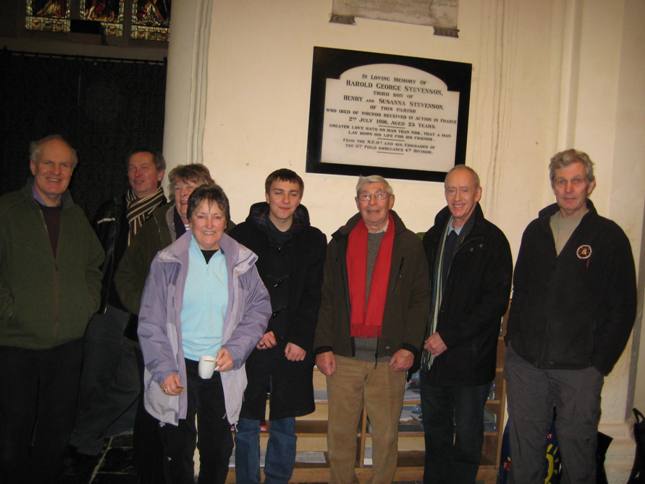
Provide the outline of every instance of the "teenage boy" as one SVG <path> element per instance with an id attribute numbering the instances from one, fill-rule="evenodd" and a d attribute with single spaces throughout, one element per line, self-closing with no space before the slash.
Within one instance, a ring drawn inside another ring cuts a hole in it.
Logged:
<path id="1" fill-rule="evenodd" d="M 266 201 L 253 204 L 246 221 L 236 226 L 230 235 L 255 252 L 259 257 L 257 267 L 265 285 L 269 291 L 273 310 L 267 330 L 246 363 L 248 381 L 236 437 L 235 457 L 237 482 L 246 484 L 260 482 L 260 448 L 259 444 L 260 424 L 265 417 L 266 399 L 270 394 L 269 437 L 265 461 L 266 483 L 287 483 L 291 477 L 296 455 L 295 417 L 311 413 L 315 409 L 312 380 L 313 362 L 312 347 L 319 304 L 326 245 L 325 235 L 318 229 L 310 225 L 308 211 L 301 203 L 305 184 L 298 174 L 288 169 L 279 169 L 268 175 L 265 184 Z"/>

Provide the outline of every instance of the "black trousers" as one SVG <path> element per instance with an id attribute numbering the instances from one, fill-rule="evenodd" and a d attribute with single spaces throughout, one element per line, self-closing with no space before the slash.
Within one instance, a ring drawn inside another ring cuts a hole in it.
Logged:
<path id="1" fill-rule="evenodd" d="M 426 371 L 422 370 L 420 376 L 422 416 L 425 438 L 424 484 L 474 484 L 480 460 L 484 434 L 483 417 L 485 404 L 490 387 L 490 383 L 479 385 L 434 386 L 428 383 Z"/>
<path id="2" fill-rule="evenodd" d="M 63 456 L 74 425 L 77 404 L 82 358 L 82 340 L 79 339 L 50 349 L 33 350 L 4 346 L 0 347 L 0 366 L 3 372 L 3 388 L 0 392 L 0 483 L 43 483 L 56 481 L 63 469 Z"/>
<path id="3" fill-rule="evenodd" d="M 186 419 L 180 420 L 179 425 L 164 425 L 161 429 L 167 475 L 173 484 L 194 484 L 194 466 L 193 457 L 196 445 L 199 447 L 200 463 L 199 484 L 225 484 L 228 471 L 228 466 L 233 447 L 233 438 L 226 414 L 224 395 L 220 374 L 216 371 L 210 379 L 201 379 L 198 374 L 198 362 L 186 360 L 187 380 L 185 384 L 187 393 L 188 403 Z M 198 427 L 195 420 L 196 415 Z"/>
<path id="4" fill-rule="evenodd" d="M 84 357 L 80 383 L 79 410 L 70 443 L 82 454 L 97 455 L 101 452 L 105 438 L 132 429 L 134 421 L 141 388 L 136 352 L 137 343 L 123 336 L 130 314 L 108 304 L 106 314 L 95 314 L 89 323 L 84 339 Z"/>
<path id="5" fill-rule="evenodd" d="M 143 402 L 142 395 L 139 395 L 137 403 L 137 411 L 135 417 L 133 432 L 133 445 L 135 465 L 139 479 L 139 484 L 163 484 L 169 482 L 165 477 L 164 468 L 163 449 L 161 441 L 159 422 L 145 410 Z M 139 368 L 139 375 L 141 379 L 140 387 L 143 388 L 143 375 L 144 369 L 143 356 L 138 345 L 136 347 L 136 355 Z"/>

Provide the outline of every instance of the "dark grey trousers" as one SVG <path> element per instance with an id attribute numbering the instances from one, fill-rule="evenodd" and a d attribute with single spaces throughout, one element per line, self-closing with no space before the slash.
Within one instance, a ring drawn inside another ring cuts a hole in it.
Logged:
<path id="1" fill-rule="evenodd" d="M 597 442 L 597 429 L 600 416 L 600 395 L 604 379 L 603 375 L 593 367 L 575 370 L 558 369 L 554 370 L 539 369 L 522 358 L 508 344 L 506 353 L 505 372 L 507 387 L 511 457 L 510 482 L 516 484 L 543 484 L 545 476 L 546 435 L 550 428 L 553 416 L 553 408 L 556 408 L 555 428 L 562 459 L 562 484 L 578 483 L 585 484 L 596 482 L 595 457 Z"/>
<path id="2" fill-rule="evenodd" d="M 80 388 L 79 411 L 70 443 L 81 453 L 92 455 L 100 453 L 105 437 L 117 434 L 132 429 L 141 386 L 136 356 L 136 343 L 123 336 L 130 314 L 108 305 L 106 313 L 95 315 L 89 323 L 85 336 L 83 366 Z"/>

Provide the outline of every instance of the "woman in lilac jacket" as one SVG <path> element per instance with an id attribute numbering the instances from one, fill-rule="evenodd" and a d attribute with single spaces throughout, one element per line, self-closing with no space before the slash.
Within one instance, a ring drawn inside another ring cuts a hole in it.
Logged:
<path id="1" fill-rule="evenodd" d="M 144 383 L 144 404 L 147 411 L 160 422 L 160 431 L 166 459 L 166 478 L 173 483 L 193 483 L 194 468 L 193 457 L 197 435 L 195 416 L 199 419 L 200 483 L 224 483 L 234 442 L 229 428 L 237 422 L 246 385 L 244 362 L 264 333 L 271 310 L 269 297 L 255 267 L 256 255 L 224 233 L 227 225 L 228 199 L 218 185 L 205 185 L 195 190 L 189 199 L 188 214 L 191 230 L 157 254 L 152 263 L 143 294 L 139 316 L 138 334 L 145 362 Z M 198 375 L 199 359 L 204 356 L 215 357 L 215 372 L 208 378 Z"/>

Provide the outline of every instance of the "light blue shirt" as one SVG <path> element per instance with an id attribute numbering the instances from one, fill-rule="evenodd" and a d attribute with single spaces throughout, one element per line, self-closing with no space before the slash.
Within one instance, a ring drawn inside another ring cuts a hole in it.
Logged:
<path id="1" fill-rule="evenodd" d="M 453 223 L 454 221 L 452 217 L 451 217 L 448 224 L 446 235 L 449 235 L 451 231 L 453 231 L 459 236 L 462 230 L 465 225 L 461 225 L 460 227 L 454 227 Z"/>
<path id="2" fill-rule="evenodd" d="M 215 356 L 219 350 L 222 341 L 223 325 L 228 303 L 228 278 L 225 259 L 221 251 L 217 251 L 207 263 L 193 235 L 190 243 L 188 269 L 183 298 L 183 302 L 180 315 L 184 354 L 187 359 L 199 361 L 200 356 L 205 355 Z"/>

